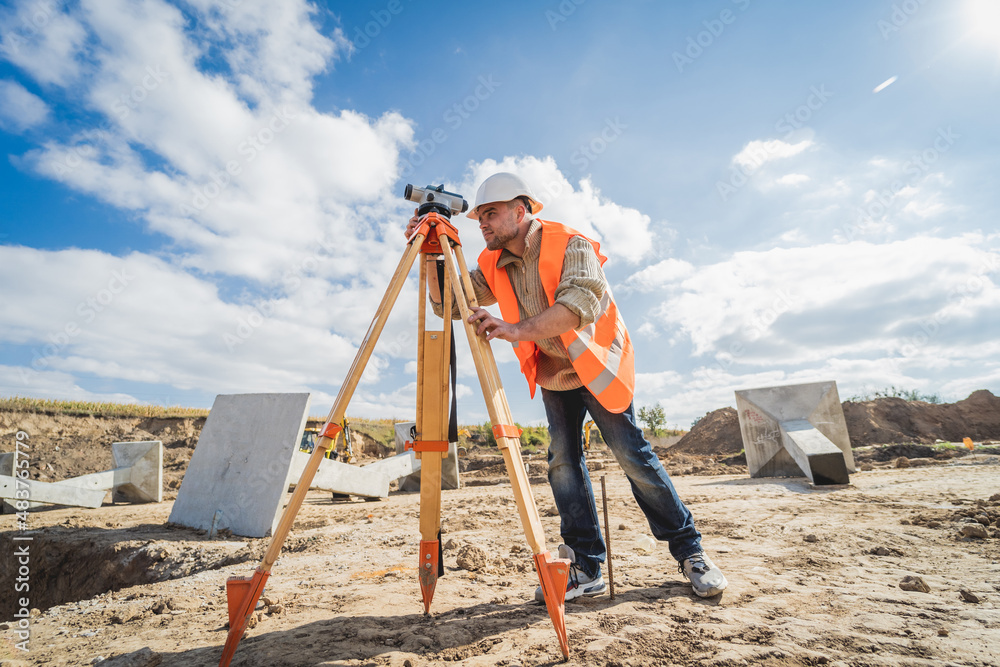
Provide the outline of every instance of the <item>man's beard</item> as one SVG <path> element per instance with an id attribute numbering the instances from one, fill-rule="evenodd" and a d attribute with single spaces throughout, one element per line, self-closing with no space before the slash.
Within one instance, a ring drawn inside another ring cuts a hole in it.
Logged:
<path id="1" fill-rule="evenodd" d="M 493 251 L 504 248 L 506 244 L 517 237 L 518 231 L 517 225 L 513 223 L 503 229 L 499 229 L 493 230 L 493 238 L 487 241 L 487 249 Z"/>

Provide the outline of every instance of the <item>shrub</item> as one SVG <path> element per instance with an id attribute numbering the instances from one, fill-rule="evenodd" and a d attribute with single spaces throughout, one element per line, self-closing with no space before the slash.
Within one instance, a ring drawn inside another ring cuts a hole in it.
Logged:
<path id="1" fill-rule="evenodd" d="M 657 403 L 653 406 L 645 406 L 640 408 L 638 415 L 640 421 L 646 425 L 647 429 L 651 431 L 652 435 L 659 436 L 661 428 L 665 425 L 666 419 L 664 410 L 660 403 Z"/>
<path id="2" fill-rule="evenodd" d="M 849 398 L 848 401 L 859 402 L 868 401 L 883 398 L 900 398 L 907 401 L 921 401 L 933 404 L 937 404 L 941 402 L 940 397 L 936 394 L 921 394 L 918 390 L 899 388 L 892 385 L 887 388 L 871 390 L 863 386 L 860 393 Z"/>

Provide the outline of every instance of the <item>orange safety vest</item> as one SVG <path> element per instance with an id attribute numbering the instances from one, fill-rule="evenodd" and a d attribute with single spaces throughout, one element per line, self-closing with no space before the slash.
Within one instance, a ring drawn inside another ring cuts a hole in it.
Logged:
<path id="1" fill-rule="evenodd" d="M 578 331 L 572 329 L 560 335 L 560 339 L 566 348 L 573 367 L 583 384 L 598 400 L 604 408 L 613 413 L 623 413 L 632 403 L 634 391 L 634 351 L 624 322 L 608 288 L 604 293 L 600 303 L 600 313 L 595 321 Z M 550 307 L 554 304 L 555 292 L 561 279 L 563 264 L 568 243 L 573 236 L 580 236 L 592 244 L 601 265 L 608 259 L 600 253 L 599 243 L 562 224 L 539 219 L 542 233 L 538 267 L 541 280 Z M 503 250 L 491 251 L 487 249 L 479 256 L 478 265 L 498 302 L 504 320 L 513 324 L 521 321 L 518 303 L 506 270 L 498 270 L 497 264 Z M 538 359 L 541 352 L 532 341 L 518 341 L 513 344 L 521 369 L 527 380 L 532 398 L 535 394 Z"/>

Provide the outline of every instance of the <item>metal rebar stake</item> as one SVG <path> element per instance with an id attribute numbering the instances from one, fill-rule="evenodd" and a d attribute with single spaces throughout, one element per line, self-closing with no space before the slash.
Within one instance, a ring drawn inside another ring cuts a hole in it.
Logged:
<path id="1" fill-rule="evenodd" d="M 607 562 L 609 579 L 610 599 L 614 601 L 614 583 L 611 544 L 609 526 L 606 487 L 605 479 L 607 475 L 602 475 L 600 479 L 601 483 L 605 532 L 605 537 L 607 556 Z"/>

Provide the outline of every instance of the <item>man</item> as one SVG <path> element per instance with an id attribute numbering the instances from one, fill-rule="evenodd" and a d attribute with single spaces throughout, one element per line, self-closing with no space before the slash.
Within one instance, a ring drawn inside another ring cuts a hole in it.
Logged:
<path id="1" fill-rule="evenodd" d="M 601 571 L 606 552 L 583 450 L 582 425 L 588 411 L 630 482 L 635 497 L 656 539 L 668 542 L 670 553 L 698 596 L 718 596 L 729 582 L 703 551 L 691 513 L 677 495 L 668 476 L 635 422 L 633 401 L 634 363 L 631 340 L 610 292 L 602 267 L 605 260 L 598 243 L 563 225 L 535 218 L 542 207 L 523 180 L 511 173 L 498 173 L 485 180 L 477 192 L 476 205 L 467 215 L 478 222 L 487 246 L 471 276 L 480 305 L 499 303 L 502 319 L 479 307 L 469 319 L 488 340 L 499 339 L 512 342 L 533 396 L 539 384 L 552 438 L 548 451 L 548 477 L 561 520 L 560 556 L 573 562 L 565 599 L 603 594 L 606 588 Z M 430 294 L 436 313 L 441 314 L 440 290 L 436 271 L 428 271 Z M 418 221 L 414 216 L 406 230 L 409 239 Z M 540 586 L 535 599 L 543 600 Z"/>

